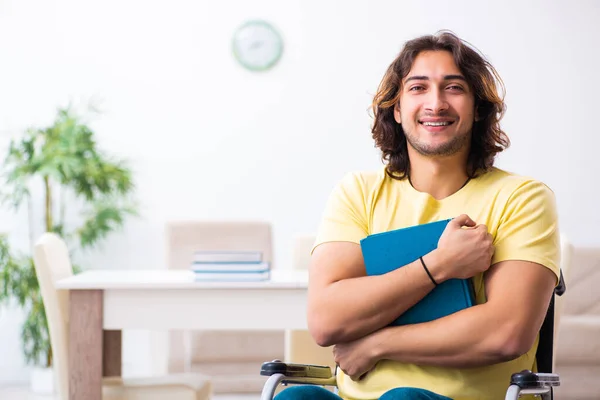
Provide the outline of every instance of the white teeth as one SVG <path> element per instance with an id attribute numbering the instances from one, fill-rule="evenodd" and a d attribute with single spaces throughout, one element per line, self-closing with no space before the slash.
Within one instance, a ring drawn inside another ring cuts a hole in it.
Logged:
<path id="1" fill-rule="evenodd" d="M 444 122 L 424 122 L 421 124 L 428 126 L 446 126 L 450 125 L 450 122 L 446 121 Z"/>

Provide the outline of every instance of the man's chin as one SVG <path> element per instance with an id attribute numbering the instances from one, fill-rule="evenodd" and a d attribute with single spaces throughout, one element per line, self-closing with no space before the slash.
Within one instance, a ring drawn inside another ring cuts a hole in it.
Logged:
<path id="1" fill-rule="evenodd" d="M 444 143 L 438 143 L 432 144 L 420 143 L 413 145 L 412 143 L 411 146 L 416 152 L 424 156 L 434 157 L 451 156 L 461 152 L 464 146 L 459 143 L 449 142 L 451 143 L 446 142 Z"/>

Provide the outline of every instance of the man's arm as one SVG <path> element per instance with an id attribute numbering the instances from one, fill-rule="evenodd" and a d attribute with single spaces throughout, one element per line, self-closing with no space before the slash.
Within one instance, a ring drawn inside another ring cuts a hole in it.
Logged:
<path id="1" fill-rule="evenodd" d="M 361 338 L 386 326 L 429 293 L 434 287 L 419 260 L 383 275 L 375 276 L 365 276 L 365 268 L 361 250 L 359 244 L 344 242 L 331 242 L 322 244 L 315 249 L 311 263 L 308 298 L 308 326 L 313 337 L 319 345 L 324 346 L 352 341 Z M 438 248 L 422 258 L 438 284 L 449 278 L 467 278 L 488 269 L 493 251 L 492 238 L 484 225 L 475 226 L 475 222 L 464 214 L 449 222 L 438 244 Z"/>
<path id="2" fill-rule="evenodd" d="M 356 243 L 344 242 L 333 242 L 320 245 L 314 251 L 311 263 L 308 297 L 308 326 L 313 337 L 319 345 L 326 346 L 359 338 L 375 331 L 387 325 L 430 292 L 434 286 L 418 261 L 397 269 L 384 275 L 374 276 L 365 276 L 365 267 L 360 246 Z M 423 258 L 433 266 L 435 255 L 431 253 Z"/>
<path id="3" fill-rule="evenodd" d="M 519 357 L 531 349 L 545 317 L 557 278 L 551 270 L 539 264 L 523 261 L 503 261 L 492 266 L 486 275 L 485 280 L 487 302 L 428 323 L 385 328 L 364 339 L 364 350 L 373 349 L 370 354 L 377 359 L 389 359 L 407 363 L 460 368 L 482 366 L 508 361 Z"/>

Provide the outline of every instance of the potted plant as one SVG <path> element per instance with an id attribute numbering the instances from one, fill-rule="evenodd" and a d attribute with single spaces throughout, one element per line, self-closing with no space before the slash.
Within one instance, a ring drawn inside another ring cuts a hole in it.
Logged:
<path id="1" fill-rule="evenodd" d="M 57 233 L 65 239 L 71 252 L 77 249 L 91 248 L 110 233 L 122 227 L 127 216 L 137 214 L 131 196 L 134 187 L 130 171 L 123 161 L 109 156 L 100 150 L 96 144 L 95 135 L 86 120 L 69 108 L 61 108 L 58 112 L 53 123 L 46 128 L 31 128 L 20 138 L 12 141 L 5 156 L 2 170 L 4 181 L 0 187 L 0 202 L 17 210 L 27 205 L 29 224 L 29 243 L 32 248 L 34 238 L 44 231 Z M 43 303 L 30 251 L 21 253 L 11 248 L 7 237 L 0 237 L 0 305 L 15 304 L 25 312 L 26 318 L 21 330 L 23 354 L 26 362 L 34 367 L 32 375 L 32 387 L 36 392 L 47 391 L 42 381 L 51 382 L 52 352 Z M 43 221 L 33 220 L 34 190 L 36 184 L 42 187 L 43 209 Z M 70 219 L 66 217 L 67 203 Z"/>

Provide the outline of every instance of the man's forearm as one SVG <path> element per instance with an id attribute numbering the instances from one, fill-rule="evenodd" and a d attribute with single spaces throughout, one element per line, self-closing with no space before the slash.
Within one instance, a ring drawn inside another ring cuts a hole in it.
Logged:
<path id="1" fill-rule="evenodd" d="M 321 290 L 314 304 L 309 304 L 309 326 L 318 343 L 323 346 L 350 341 L 363 337 L 388 325 L 395 319 L 427 295 L 434 287 L 419 261 L 417 261 L 384 275 L 376 276 L 368 276 L 342 280 L 331 284 Z"/>
<path id="2" fill-rule="evenodd" d="M 371 345 L 375 347 L 379 359 L 389 359 L 404 363 L 459 368 L 479 367 L 507 361 L 518 357 L 529 349 L 520 339 L 518 326 L 510 326 L 502 316 L 489 310 L 485 303 L 459 312 L 438 320 L 420 324 L 383 328 L 371 336 Z"/>

